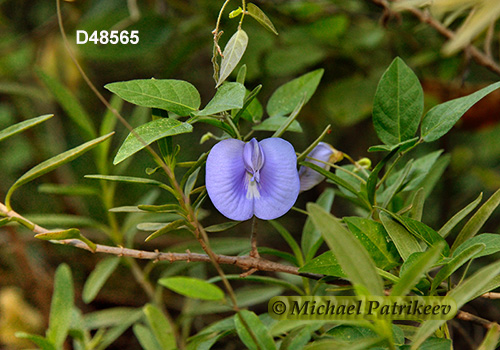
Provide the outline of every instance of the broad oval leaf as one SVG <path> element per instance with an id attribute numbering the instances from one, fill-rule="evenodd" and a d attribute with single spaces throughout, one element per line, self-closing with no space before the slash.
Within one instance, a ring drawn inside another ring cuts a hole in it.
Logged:
<path id="1" fill-rule="evenodd" d="M 83 288 L 82 298 L 85 303 L 89 303 L 93 301 L 105 283 L 118 266 L 120 259 L 119 257 L 111 257 L 106 259 L 99 262 L 91 273 L 87 279 Z"/>
<path id="2" fill-rule="evenodd" d="M 47 331 L 47 339 L 53 343 L 57 349 L 61 348 L 67 336 L 70 327 L 74 302 L 74 295 L 73 282 L 70 267 L 65 264 L 61 264 L 56 271 L 54 282 L 54 290 L 52 298 L 49 321 L 49 327 Z"/>
<path id="3" fill-rule="evenodd" d="M 455 124 L 471 107 L 485 96 L 500 87 L 500 82 L 497 82 L 470 95 L 452 100 L 438 105 L 429 110 L 423 119 L 421 129 L 421 135 L 424 141 L 429 142 L 435 141 L 447 133 Z"/>
<path id="4" fill-rule="evenodd" d="M 337 259 L 332 251 L 327 251 L 304 264 L 299 270 L 299 272 L 322 274 L 329 276 L 340 277 L 345 278 L 346 276 L 345 272 L 342 269 Z"/>
<path id="5" fill-rule="evenodd" d="M 418 79 L 411 69 L 405 64 L 401 58 L 397 57 L 391 64 L 382 77 L 377 88 L 374 100 L 373 113 L 373 121 L 376 133 L 381 141 L 387 145 L 392 146 L 413 138 L 417 130 L 423 111 L 424 102 L 423 95 L 423 90 Z"/>
<path id="6" fill-rule="evenodd" d="M 248 3 L 250 4 L 247 4 L 247 11 L 250 16 L 251 16 L 267 29 L 274 33 L 274 34 L 278 35 L 278 33 L 276 29 L 271 21 L 265 13 L 256 5 L 252 3 Z"/>
<path id="7" fill-rule="evenodd" d="M 248 349 L 253 350 L 276 350 L 276 345 L 268 330 L 256 314 L 248 310 L 240 310 L 234 317 L 235 328 L 239 337 Z M 253 333 L 254 337 L 249 333 L 249 329 Z M 254 343 L 257 339 L 258 344 Z"/>
<path id="8" fill-rule="evenodd" d="M 239 109 L 243 107 L 246 91 L 245 87 L 241 84 L 236 82 L 230 82 L 222 85 L 217 91 L 215 95 L 206 106 L 204 109 L 193 113 L 193 115 L 199 115 L 203 116 L 215 114 L 220 112 L 229 110 L 234 109 Z"/>
<path id="9" fill-rule="evenodd" d="M 90 141 L 72 149 L 51 158 L 39 164 L 31 169 L 19 178 L 11 187 L 7 193 L 5 203 L 10 209 L 10 199 L 15 190 L 21 186 L 41 176 L 74 159 L 96 146 L 110 137 L 115 133 L 113 132 Z"/>
<path id="10" fill-rule="evenodd" d="M 227 78 L 235 68 L 241 59 L 245 51 L 248 44 L 248 37 L 245 31 L 241 29 L 238 29 L 235 34 L 231 37 L 225 47 L 223 52 L 223 56 L 219 73 L 219 76 L 216 87 L 220 86 Z"/>
<path id="11" fill-rule="evenodd" d="M 131 103 L 141 106 L 146 107 L 163 109 L 174 113 L 180 116 L 187 116 L 198 109 L 201 103 L 199 92 L 193 85 L 185 81 L 170 79 L 141 79 L 128 81 L 111 83 L 104 86 L 105 88 Z"/>
<path id="12" fill-rule="evenodd" d="M 202 280 L 189 277 L 177 276 L 173 277 L 161 278 L 158 282 L 159 284 L 175 292 L 191 298 L 197 299 L 208 300 L 220 300 L 224 298 L 224 292 L 220 288 L 215 285 Z"/>
<path id="13" fill-rule="evenodd" d="M 0 141 L 17 134 L 23 131 L 41 123 L 53 117 L 53 114 L 46 114 L 48 115 L 43 115 L 39 117 L 23 121 L 10 126 L 0 131 Z"/>
<path id="14" fill-rule="evenodd" d="M 377 272 L 375 263 L 366 250 L 356 238 L 345 228 L 340 224 L 338 220 L 318 205 L 314 203 L 308 203 L 307 209 L 315 225 L 321 232 L 326 242 L 335 255 L 341 267 L 353 284 L 358 284 L 363 286 L 373 295 L 382 295 L 383 291 L 383 285 L 382 280 Z"/>
<path id="15" fill-rule="evenodd" d="M 316 90 L 323 75 L 324 71 L 322 68 L 303 75 L 279 87 L 270 98 L 266 108 L 270 117 L 279 116 L 283 116 L 292 112 L 300 102 L 304 98 L 304 105 L 308 102 Z"/>
<path id="16" fill-rule="evenodd" d="M 112 163 L 116 165 L 147 146 L 148 145 L 164 137 L 192 132 L 193 128 L 191 124 L 181 122 L 174 119 L 166 118 L 161 118 L 149 122 L 134 129 L 134 131 L 142 140 L 137 139 L 135 135 L 131 133 L 129 134 L 118 151 Z"/>

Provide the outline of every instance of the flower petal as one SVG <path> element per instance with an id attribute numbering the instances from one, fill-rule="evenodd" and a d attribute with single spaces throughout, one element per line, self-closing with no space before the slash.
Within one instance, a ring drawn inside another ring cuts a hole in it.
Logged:
<path id="1" fill-rule="evenodd" d="M 254 213 L 259 219 L 269 220 L 277 218 L 288 212 L 295 202 L 299 193 L 300 185 L 298 173 L 296 166 L 297 159 L 293 146 L 288 142 L 280 138 L 268 138 L 259 142 L 265 156 L 265 161 L 263 166 L 260 171 L 260 182 L 259 186 L 260 194 L 260 198 L 254 198 Z"/>
<path id="2" fill-rule="evenodd" d="M 336 161 L 342 159 L 336 154 L 342 153 L 335 150 L 332 146 L 328 144 L 323 142 L 319 142 L 317 146 L 307 155 L 307 161 L 319 166 L 327 171 L 331 167 L 323 162 L 331 162 L 335 163 Z M 308 190 L 312 188 L 324 180 L 324 176 L 314 170 L 310 168 L 305 166 L 301 166 L 299 170 L 300 186 L 300 192 Z M 335 156 L 340 159 L 331 159 Z"/>
<path id="3" fill-rule="evenodd" d="M 245 167 L 243 160 L 243 151 L 245 143 L 239 140 L 233 139 L 227 139 L 216 144 L 212 149 L 207 159 L 206 168 L 206 186 L 207 192 L 215 207 L 226 217 L 233 220 L 241 221 L 250 219 L 254 215 L 253 200 L 246 197 L 245 177 L 247 173 Z"/>

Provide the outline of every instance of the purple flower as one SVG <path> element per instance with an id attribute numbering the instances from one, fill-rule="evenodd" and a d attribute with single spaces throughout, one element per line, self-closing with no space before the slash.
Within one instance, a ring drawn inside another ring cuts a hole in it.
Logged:
<path id="1" fill-rule="evenodd" d="M 248 143 L 235 139 L 226 139 L 216 144 L 212 149 L 207 159 L 206 168 L 206 186 L 208 194 L 214 205 L 223 215 L 230 219 L 241 221 L 249 219 L 254 215 L 260 219 L 269 220 L 277 218 L 288 212 L 295 202 L 299 193 L 300 183 L 296 163 L 297 159 L 293 146 L 288 142 L 280 138 L 268 138 L 259 142 L 254 138 Z"/>
<path id="2" fill-rule="evenodd" d="M 334 163 L 339 161 L 343 158 L 343 154 L 325 142 L 319 142 L 317 146 L 307 155 L 306 161 L 313 163 L 328 171 L 330 169 L 330 165 L 324 163 Z M 300 184 L 300 192 L 308 190 L 312 188 L 324 180 L 325 177 L 316 171 L 306 166 L 301 166 L 299 170 Z"/>

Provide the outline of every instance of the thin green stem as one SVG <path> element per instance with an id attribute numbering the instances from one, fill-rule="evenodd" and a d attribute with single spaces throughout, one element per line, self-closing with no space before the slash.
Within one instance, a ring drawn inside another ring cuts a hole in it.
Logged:
<path id="1" fill-rule="evenodd" d="M 244 0 L 242 0 L 242 12 L 240 20 L 238 27 L 238 29 L 241 29 L 243 21 L 246 11 L 246 1 Z"/>

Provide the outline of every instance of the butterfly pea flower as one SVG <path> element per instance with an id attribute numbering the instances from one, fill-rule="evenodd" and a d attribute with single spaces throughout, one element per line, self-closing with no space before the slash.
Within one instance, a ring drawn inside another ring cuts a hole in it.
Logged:
<path id="1" fill-rule="evenodd" d="M 317 146 L 307 155 L 306 161 L 315 164 L 328 171 L 331 166 L 325 163 L 335 163 L 343 159 L 343 154 L 330 145 L 324 142 L 319 142 Z M 306 166 L 301 166 L 299 170 L 300 186 L 300 192 L 306 191 L 312 188 L 324 180 L 325 177 L 316 171 Z"/>
<path id="2" fill-rule="evenodd" d="M 206 163 L 206 189 L 212 202 L 219 212 L 230 219 L 240 221 L 247 220 L 255 216 L 264 220 L 269 220 L 277 218 L 288 212 L 295 202 L 299 193 L 300 183 L 296 164 L 297 160 L 294 148 L 290 143 L 280 138 L 268 138 L 259 142 L 254 138 L 248 143 L 235 139 L 227 139 L 219 142 L 211 150 Z"/>

